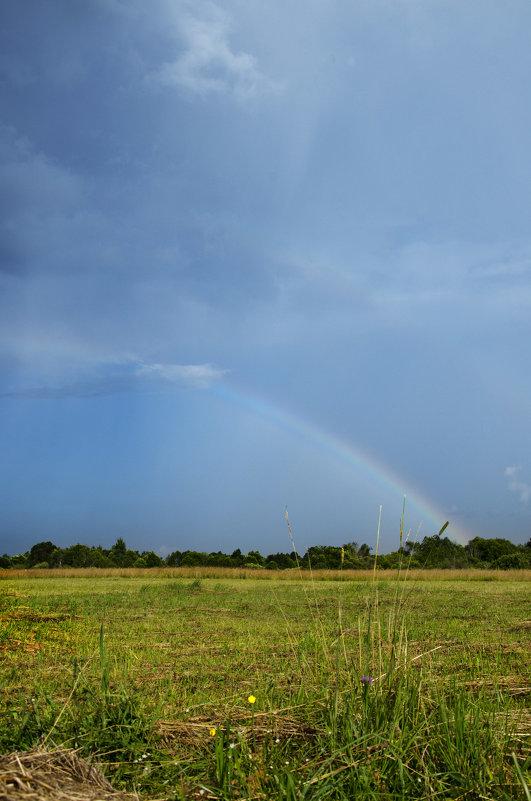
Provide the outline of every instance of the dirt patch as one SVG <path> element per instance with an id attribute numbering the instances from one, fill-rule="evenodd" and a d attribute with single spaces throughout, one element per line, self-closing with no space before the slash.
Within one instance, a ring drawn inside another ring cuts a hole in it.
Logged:
<path id="1" fill-rule="evenodd" d="M 24 641 L 8 637 L 4 641 L 0 642 L 0 652 L 13 651 L 21 651 L 25 653 L 36 653 L 41 649 L 41 645 L 33 641 Z"/>
<path id="2" fill-rule="evenodd" d="M 525 620 L 518 624 L 511 627 L 506 630 L 510 632 L 523 631 L 531 631 L 531 620 Z"/>
<path id="3" fill-rule="evenodd" d="M 17 608 L 8 610 L 8 618 L 12 620 L 19 620 L 36 623 L 47 622 L 58 622 L 73 618 L 70 613 L 43 613 L 23 607 L 19 607 Z"/>

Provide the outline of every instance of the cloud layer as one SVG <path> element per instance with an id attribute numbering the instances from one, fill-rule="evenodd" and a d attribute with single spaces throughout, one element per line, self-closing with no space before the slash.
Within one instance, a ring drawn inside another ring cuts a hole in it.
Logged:
<path id="1" fill-rule="evenodd" d="M 135 486 L 137 508 L 128 521 L 135 531 L 193 532 L 194 541 L 213 530 L 239 548 L 255 529 L 284 536 L 277 528 L 277 511 L 297 498 L 308 541 L 370 539 L 380 502 L 392 510 L 401 500 L 344 464 L 328 461 L 301 438 L 288 439 L 255 410 L 222 401 L 217 385 L 269 402 L 367 454 L 444 513 L 476 534 L 528 536 L 530 517 L 527 448 L 522 432 L 530 431 L 531 247 L 528 210 L 531 205 L 531 104 L 529 97 L 531 6 L 518 0 L 508 9 L 478 1 L 335 3 L 307 0 L 303 12 L 293 4 L 203 0 L 106 0 L 73 4 L 6 1 L 0 31 L 2 125 L 0 129 L 0 382 L 4 452 L 1 478 L 10 530 L 28 537 L 47 519 L 70 532 L 80 523 L 75 504 L 104 532 L 120 524 L 113 510 L 129 505 L 128 482 Z M 523 466 L 501 475 L 508 453 Z M 199 501 L 211 516 L 199 524 L 194 509 Z M 54 509 L 71 508 L 65 488 L 76 501 L 62 522 Z"/>
<path id="2" fill-rule="evenodd" d="M 232 95 L 238 100 L 243 101 L 250 100 L 263 91 L 273 88 L 273 84 L 259 71 L 255 59 L 250 53 L 242 51 L 237 52 L 232 49 L 229 38 L 229 17 L 213 4 L 202 8 L 202 17 L 196 14 L 201 11 L 201 4 L 193 10 L 176 14 L 175 23 L 176 47 L 180 52 L 176 59 L 160 66 L 151 78 L 165 85 L 177 87 L 192 95 L 206 96 L 210 94 Z"/>
<path id="3" fill-rule="evenodd" d="M 207 388 L 217 381 L 221 380 L 227 371 L 208 364 L 189 365 L 167 364 L 124 363 L 116 364 L 92 365 L 91 375 L 81 376 L 70 383 L 55 386 L 51 384 L 42 386 L 3 392 L 0 397 L 11 398 L 27 398 L 42 399 L 75 397 L 84 398 L 118 393 L 159 391 L 171 387 L 186 387 Z"/>

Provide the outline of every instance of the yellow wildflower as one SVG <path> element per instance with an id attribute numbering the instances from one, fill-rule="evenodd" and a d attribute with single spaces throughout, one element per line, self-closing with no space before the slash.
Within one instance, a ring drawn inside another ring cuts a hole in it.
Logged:
<path id="1" fill-rule="evenodd" d="M 216 734 L 216 728 L 212 727 L 209 731 L 210 736 L 214 737 Z"/>
<path id="2" fill-rule="evenodd" d="M 248 698 L 248 702 L 251 704 L 253 704 L 256 702 L 256 698 L 254 695 L 250 695 Z"/>

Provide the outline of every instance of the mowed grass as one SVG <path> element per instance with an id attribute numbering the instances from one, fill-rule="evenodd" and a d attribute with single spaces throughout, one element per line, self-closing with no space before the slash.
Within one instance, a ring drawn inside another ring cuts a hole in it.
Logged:
<path id="1" fill-rule="evenodd" d="M 0 715 L 0 747 L 5 751 L 40 744 L 73 746 L 103 762 L 113 783 L 153 798 L 506 799 L 529 799 L 530 674 L 531 604 L 529 573 L 419 572 L 398 578 L 396 574 L 274 575 L 228 570 L 172 570 L 160 571 L 40 571 L 36 574 L 6 572 L 0 583 Z"/>

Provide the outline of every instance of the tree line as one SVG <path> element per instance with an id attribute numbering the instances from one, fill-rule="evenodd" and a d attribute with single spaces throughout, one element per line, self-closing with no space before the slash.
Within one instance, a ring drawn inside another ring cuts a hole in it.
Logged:
<path id="1" fill-rule="evenodd" d="M 86 567 L 97 568 L 116 568 L 191 567 L 202 566 L 284 570 L 297 568 L 317 570 L 372 569 L 376 563 L 379 569 L 393 569 L 406 562 L 411 568 L 444 569 L 468 568 L 531 569 L 531 539 L 525 544 L 516 545 L 507 539 L 476 537 L 463 546 L 439 534 L 427 536 L 420 542 L 407 542 L 399 549 L 387 554 L 373 554 L 370 545 L 352 542 L 339 546 L 311 546 L 302 556 L 296 553 L 275 553 L 264 556 L 257 550 L 250 550 L 246 555 L 238 548 L 228 555 L 220 551 L 207 553 L 193 550 L 174 551 L 164 558 L 152 551 L 136 551 L 128 548 L 121 536 L 109 550 L 99 546 L 88 546 L 79 543 L 66 548 L 60 548 L 49 541 L 37 543 L 24 554 L 0 557 L 0 568 L 10 569 Z"/>

